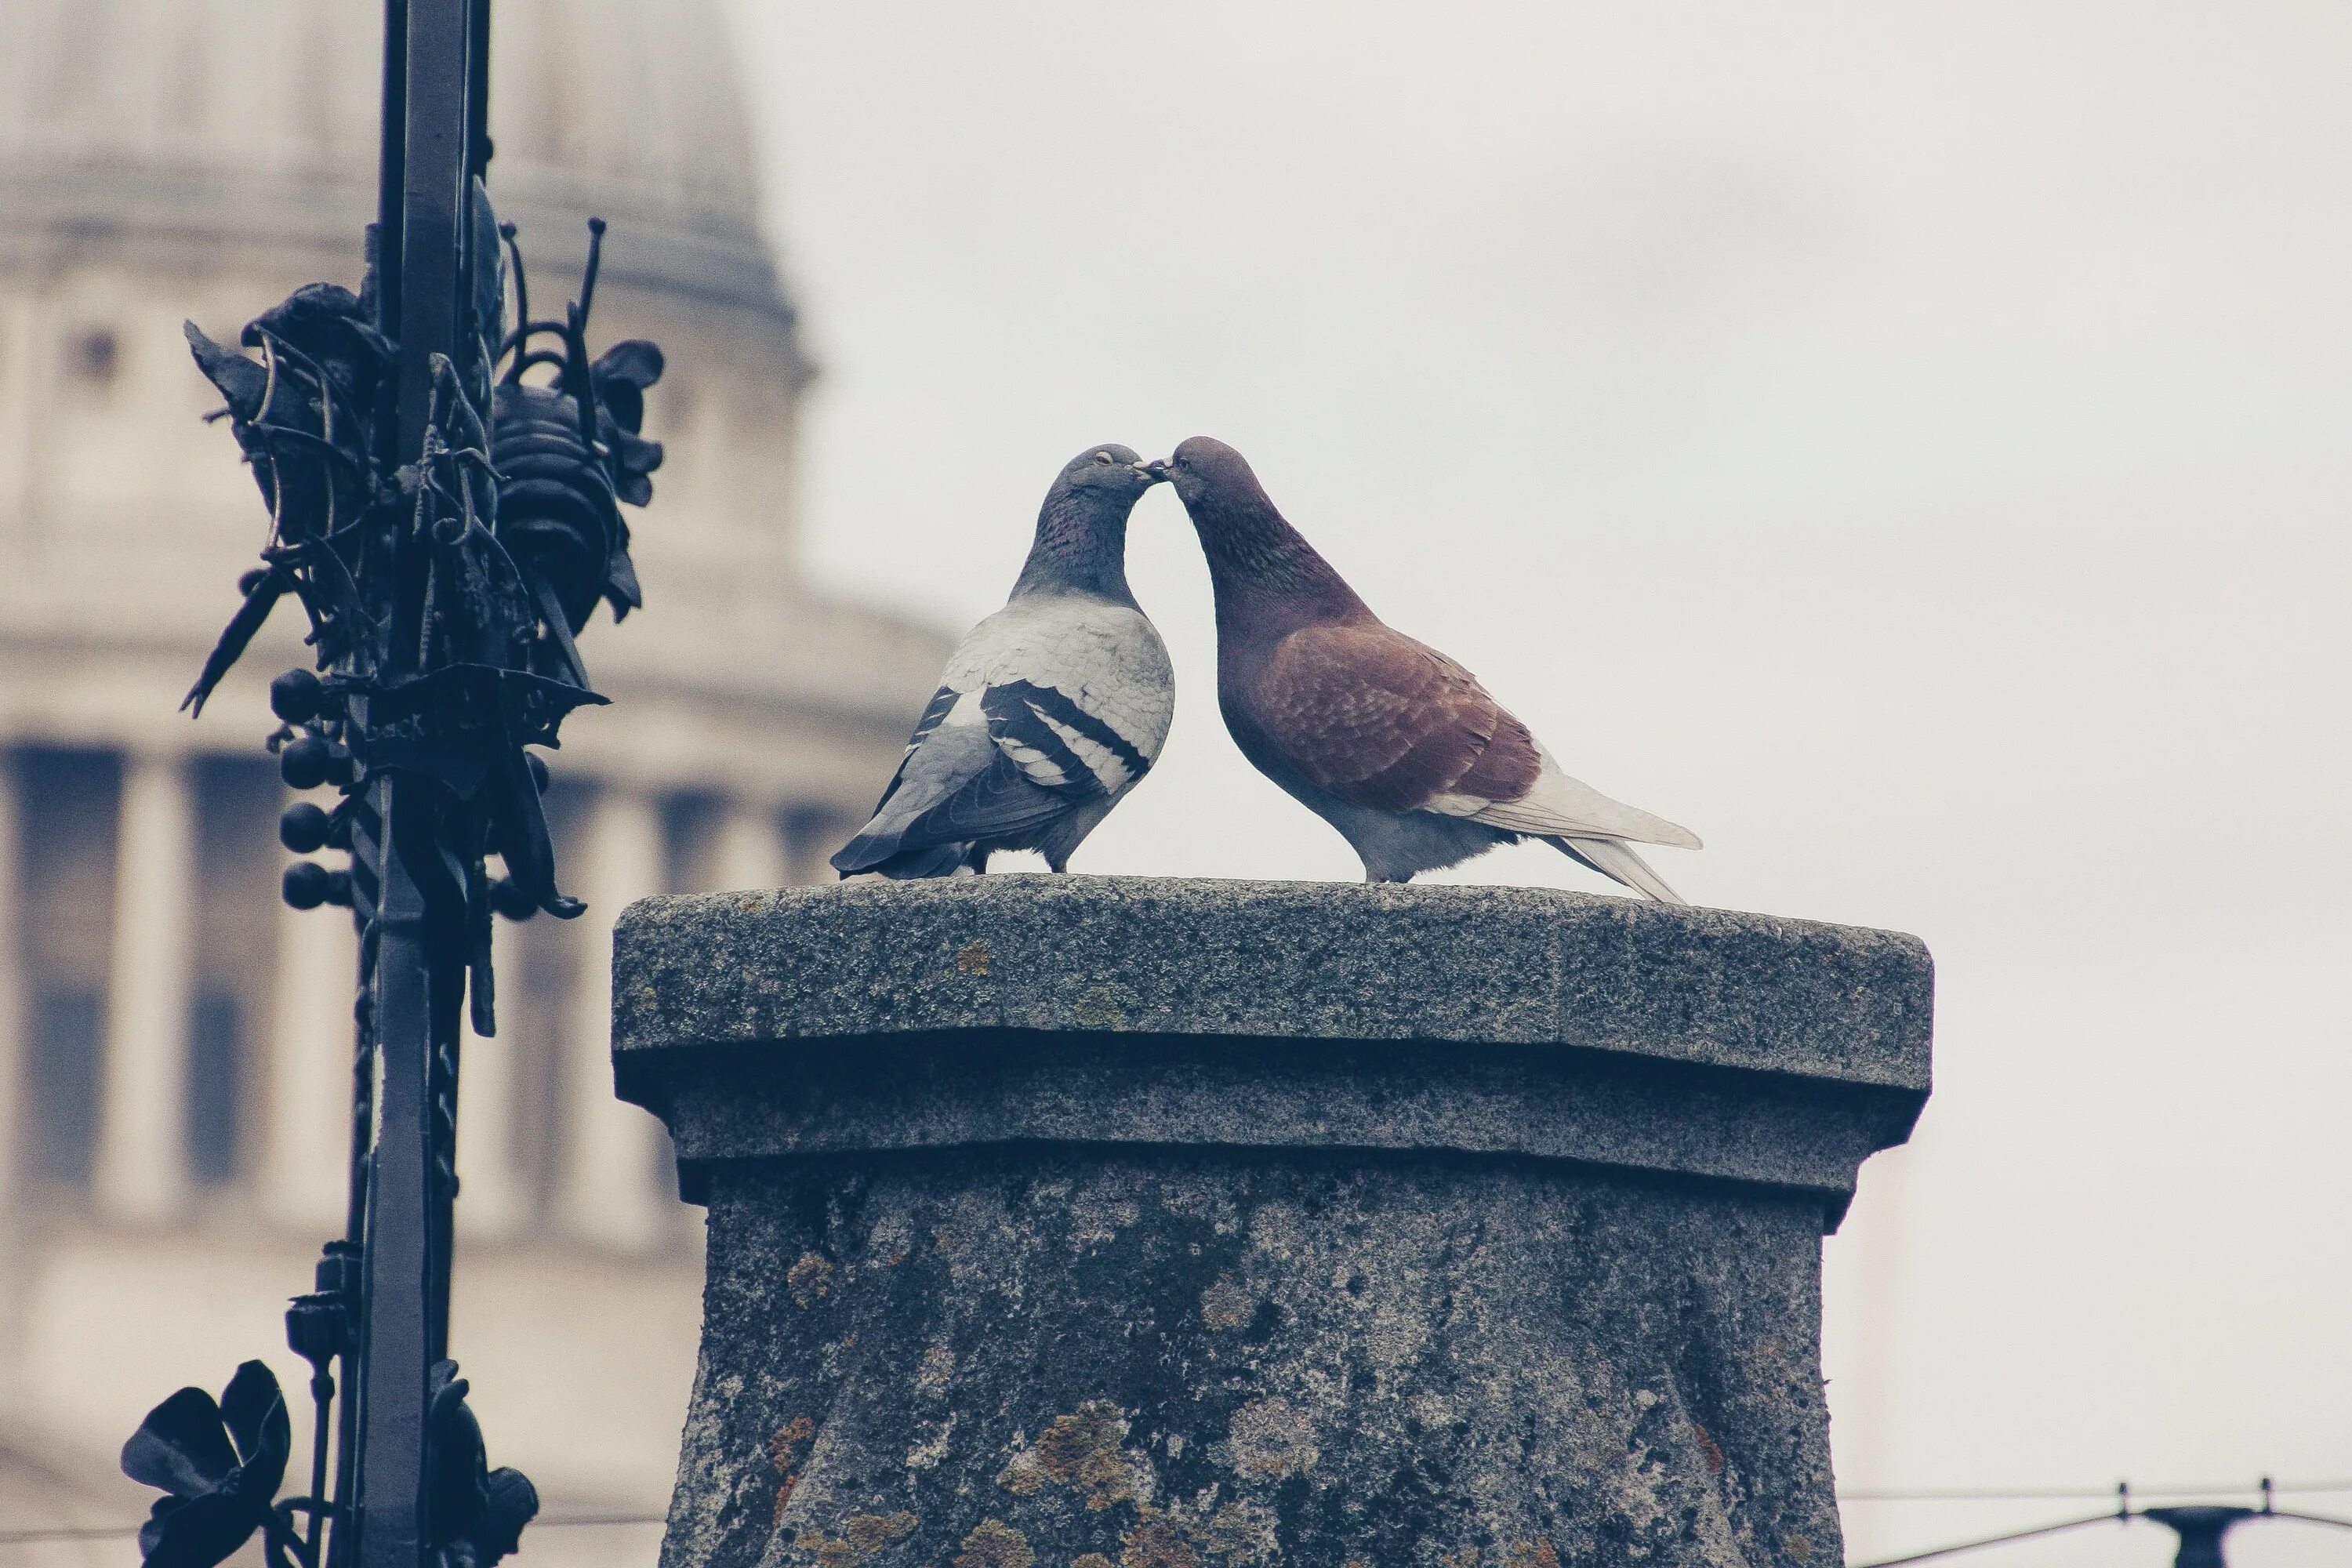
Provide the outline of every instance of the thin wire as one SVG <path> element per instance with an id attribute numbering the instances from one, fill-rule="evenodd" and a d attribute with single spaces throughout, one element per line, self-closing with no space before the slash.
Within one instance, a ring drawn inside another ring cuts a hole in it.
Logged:
<path id="1" fill-rule="evenodd" d="M 2325 1525 L 2342 1529 L 2352 1530 L 2352 1519 L 2284 1510 L 2272 1510 L 2257 1517 L 2283 1519 Z"/>
<path id="2" fill-rule="evenodd" d="M 1837 1493 L 1839 1502 L 1986 1501 L 2032 1500 L 2092 1500 L 2115 1497 L 2114 1487 L 2095 1489 L 1863 1489 Z M 2133 1497 L 2195 1497 L 2259 1495 L 2263 1488 L 2257 1483 L 2253 1485 L 2220 1484 L 2144 1487 L 2135 1484 L 2131 1489 Z M 2273 1484 L 2271 1490 L 2277 1494 L 2297 1493 L 2313 1495 L 2352 1494 L 2352 1480 Z"/>
<path id="3" fill-rule="evenodd" d="M 1998 1536 L 1956 1543 L 1856 1566 L 1860 1568 L 1894 1568 L 1977 1550 L 2075 1530 L 2095 1524 L 2119 1522 L 2137 1516 L 2110 1510 L 2099 1514 Z"/>
<path id="4" fill-rule="evenodd" d="M 2145 1510 L 2132 1509 L 2126 1501 L 2116 1510 L 2085 1518 L 1983 1539 L 1959 1542 L 1857 1566 L 1860 1568 L 1895 1568 L 2111 1521 L 2122 1523 L 2150 1517 Z M 2261 1520 L 2284 1520 L 2352 1530 L 2352 1519 L 2265 1508 L 2240 1515 L 2242 1523 Z M 2274 1492 L 2282 1489 L 2273 1487 L 2266 1489 Z M 2119 1498 L 2132 1495 L 2119 1491 Z"/>
<path id="5" fill-rule="evenodd" d="M 46 1528 L 31 1530 L 0 1531 L 0 1546 L 49 1542 L 121 1539 L 136 1536 L 140 1524 Z M 541 1518 L 530 1521 L 530 1528 L 560 1528 L 648 1525 L 667 1523 L 667 1515 L 645 1514 L 641 1515 L 585 1515 Z"/>

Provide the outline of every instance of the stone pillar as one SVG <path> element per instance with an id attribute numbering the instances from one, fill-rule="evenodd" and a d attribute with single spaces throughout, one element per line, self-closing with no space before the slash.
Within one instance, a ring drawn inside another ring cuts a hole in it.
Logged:
<path id="1" fill-rule="evenodd" d="M 776 810 L 761 803 L 732 800 L 728 803 L 719 826 L 711 860 L 719 889 L 764 889 L 781 888 L 793 880 L 787 845 Z"/>
<path id="2" fill-rule="evenodd" d="M 194 828 L 192 790 L 184 759 L 173 754 L 133 752 L 126 758 L 116 858 L 116 888 L 95 1183 L 98 1206 L 111 1217 L 142 1224 L 172 1218 L 184 1201 L 187 1183 L 184 1127 L 193 916 Z"/>
<path id="3" fill-rule="evenodd" d="M 530 1215 L 529 1182 L 515 1157 L 515 1131 L 522 1089 L 512 1037 L 484 1038 L 472 1032 L 470 1014 L 462 1026 L 457 1157 L 459 1194 L 454 1218 L 461 1237 L 484 1240 L 509 1239 L 521 1231 Z M 509 1020 L 519 1008 L 511 1002 L 505 1010 Z"/>
<path id="4" fill-rule="evenodd" d="M 1820 1238 L 1843 1215 L 1865 1157 L 1906 1138 L 1927 1092 L 1931 967 L 1916 940 L 1885 933 L 1543 890 L 993 877 L 648 900 L 627 915 L 617 941 L 614 1044 L 619 1089 L 670 1126 L 688 1192 L 709 1209 L 704 1342 L 665 1548 L 665 1568 L 902 1561 L 994 1568 L 1363 1563 L 1377 1568 L 1820 1564 L 1842 1562 L 1818 1355 Z"/>
<path id="5" fill-rule="evenodd" d="M 663 885 L 663 840 L 658 809 L 651 797 L 617 786 L 600 789 L 579 842 L 576 868 L 566 869 L 566 889 L 587 902 L 588 911 L 579 919 L 587 944 L 562 1050 L 557 1133 L 557 1219 L 571 1235 L 620 1251 L 651 1250 L 674 1237 L 673 1206 L 657 1187 L 660 1129 L 654 1121 L 614 1098 L 611 1057 L 613 929 L 616 919 L 629 902 Z"/>
<path id="6" fill-rule="evenodd" d="M 357 985 L 357 942 L 350 911 L 331 906 L 300 912 L 280 903 L 271 1006 L 263 1163 L 263 1201 L 273 1220 L 306 1233 L 337 1234 L 346 1216 L 353 1100 L 354 1009 Z"/>
<path id="7" fill-rule="evenodd" d="M 0 749 L 0 1369 L 14 1362 L 20 1336 L 22 1293 L 28 1284 L 29 1259 L 23 1221 L 26 1153 L 21 1144 L 26 1086 L 26 999 L 23 961 L 24 880 L 18 858 L 22 833 L 17 768 L 15 757 Z M 7 1372 L 0 1371 L 0 1402 L 8 1398 Z"/>
<path id="8" fill-rule="evenodd" d="M 865 817 L 847 818 L 843 815 L 819 805 L 788 810 L 785 819 L 786 879 L 780 885 L 816 885 L 835 881 L 836 874 L 830 864 L 830 857 L 843 847 Z"/>

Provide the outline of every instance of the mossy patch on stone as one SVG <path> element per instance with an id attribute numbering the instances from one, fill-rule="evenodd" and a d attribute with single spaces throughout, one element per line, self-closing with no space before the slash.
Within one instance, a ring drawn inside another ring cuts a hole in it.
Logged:
<path id="1" fill-rule="evenodd" d="M 787 1271 L 786 1283 L 793 1299 L 803 1307 L 807 1307 L 828 1293 L 835 1268 L 831 1262 L 815 1253 L 806 1253 L 795 1261 Z"/>
<path id="2" fill-rule="evenodd" d="M 1024 1531 L 992 1517 L 984 1520 L 963 1538 L 961 1552 L 952 1559 L 956 1568 L 1030 1568 L 1037 1561 Z"/>
<path id="3" fill-rule="evenodd" d="M 1126 1415 L 1115 1403 L 1089 1400 L 1073 1413 L 1055 1416 L 1032 1447 L 1015 1454 L 998 1475 L 997 1483 L 1018 1495 L 1032 1495 L 1056 1485 L 1079 1490 L 1089 1510 L 1102 1510 L 1120 1502 L 1145 1503 L 1151 1498 L 1151 1472 L 1147 1459 L 1121 1447 L 1129 1428 Z"/>

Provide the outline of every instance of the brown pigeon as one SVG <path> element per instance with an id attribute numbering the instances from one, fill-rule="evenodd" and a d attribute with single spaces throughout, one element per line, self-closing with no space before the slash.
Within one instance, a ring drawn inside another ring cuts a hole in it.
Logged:
<path id="1" fill-rule="evenodd" d="M 1661 902 L 1683 901 L 1626 841 L 1698 848 L 1701 841 L 1684 827 L 1611 799 L 1566 774 L 1548 751 L 1457 662 L 1383 624 L 1274 506 L 1244 458 L 1222 442 L 1197 437 L 1182 442 L 1164 466 L 1199 534 L 1213 580 L 1219 647 L 1219 700 L 1229 730 L 1244 756 L 1280 787 L 1335 826 L 1360 855 L 1368 881 L 1402 881 L 1525 837 L 1538 837 L 1585 865 Z"/>

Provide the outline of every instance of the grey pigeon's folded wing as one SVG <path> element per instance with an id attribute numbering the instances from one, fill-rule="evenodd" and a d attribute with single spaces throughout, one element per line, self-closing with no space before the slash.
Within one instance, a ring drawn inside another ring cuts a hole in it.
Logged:
<path id="1" fill-rule="evenodd" d="M 1102 809 L 1148 772 L 1165 736 L 1172 711 L 1172 678 L 1160 637 L 1139 613 L 1118 605 L 1016 603 L 974 629 L 950 661 L 943 683 L 919 721 L 898 770 L 877 804 L 873 820 L 832 861 L 846 876 L 899 857 L 1025 833 L 1087 806 Z"/>
<path id="2" fill-rule="evenodd" d="M 1066 808 L 1066 802 L 1030 780 L 999 745 L 988 723 L 947 722 L 944 712 L 926 731 L 920 729 L 869 823 L 832 860 L 840 873 L 850 876 L 898 856 L 1012 832 L 1049 819 Z M 968 694 L 940 693 L 970 703 Z"/>

